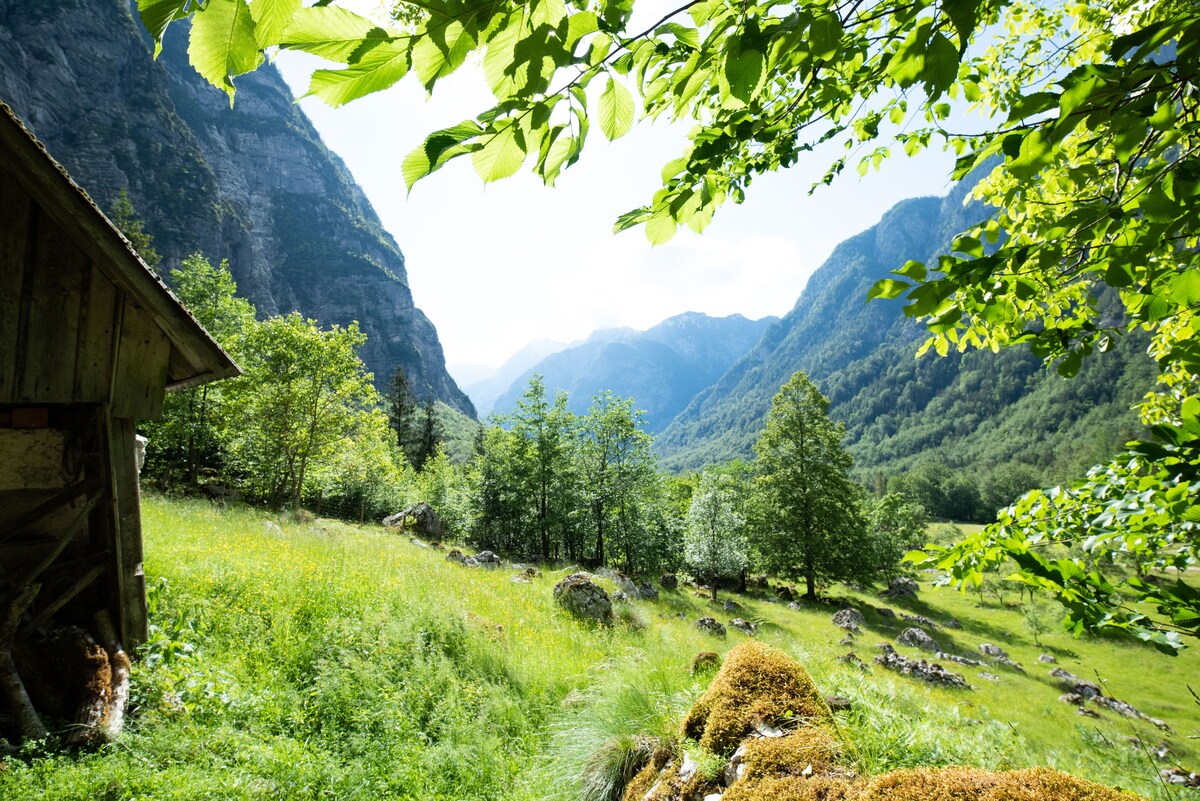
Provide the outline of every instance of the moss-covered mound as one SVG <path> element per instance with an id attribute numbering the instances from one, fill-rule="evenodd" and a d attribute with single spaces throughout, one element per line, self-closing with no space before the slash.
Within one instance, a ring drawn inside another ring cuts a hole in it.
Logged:
<path id="1" fill-rule="evenodd" d="M 688 713 L 682 728 L 684 737 L 698 739 L 701 746 L 717 754 L 728 756 L 750 730 L 755 719 L 771 723 L 781 718 L 795 718 L 812 725 L 823 725 L 832 721 L 832 715 L 807 671 L 783 652 L 757 642 L 741 643 L 727 654 L 725 662 L 707 690 Z"/>
<path id="2" fill-rule="evenodd" d="M 723 801 L 1135 801 L 1138 796 L 1116 790 L 1056 771 L 1043 768 L 1004 772 L 991 772 L 965 767 L 921 768 L 897 771 L 865 781 L 853 782 L 838 778 L 814 776 L 810 778 L 784 777 L 738 782 L 723 797 Z"/>
<path id="3" fill-rule="evenodd" d="M 745 766 L 739 782 L 752 782 L 768 778 L 819 776 L 828 773 L 836 767 L 841 753 L 840 745 L 831 735 L 820 729 L 804 728 L 783 738 L 757 738 L 746 741 L 741 763 Z"/>
<path id="4" fill-rule="evenodd" d="M 854 801 L 1130 801 L 1139 797 L 1060 772 L 1043 768 L 1003 772 L 988 772 L 967 766 L 941 769 L 921 768 L 893 772 L 870 780 L 857 792 L 846 796 Z"/>

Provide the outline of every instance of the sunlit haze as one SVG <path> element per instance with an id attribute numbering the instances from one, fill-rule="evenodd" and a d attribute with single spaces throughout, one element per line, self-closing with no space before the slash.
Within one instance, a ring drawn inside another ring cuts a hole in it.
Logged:
<path id="1" fill-rule="evenodd" d="M 483 367 L 496 367 L 532 339 L 547 338 L 566 342 L 585 337 L 595 329 L 619 326 L 645 329 L 672 315 L 694 310 L 716 316 L 740 313 L 751 318 L 787 313 L 811 275 L 838 242 L 871 225 L 896 201 L 912 196 L 945 193 L 951 158 L 938 153 L 911 160 L 900 158 L 862 181 L 850 170 L 833 186 L 808 195 L 809 188 L 836 153 L 816 154 L 787 172 L 756 179 L 743 206 L 726 205 L 702 237 L 683 230 L 668 244 L 652 248 L 640 228 L 614 235 L 611 228 L 618 214 L 646 203 L 658 186 L 660 167 L 681 152 L 686 128 L 643 124 L 613 144 L 594 132 L 579 164 L 566 171 L 552 190 L 527 171 L 507 180 L 484 186 L 465 157 L 422 181 L 408 194 L 399 168 L 403 159 L 431 131 L 462 121 L 489 106 L 490 95 L 477 69 L 469 65 L 441 84 L 433 99 L 413 80 L 335 111 L 314 98 L 299 101 L 329 147 L 343 159 L 403 251 L 414 301 L 436 325 L 451 373 L 461 381 L 475 378 Z M 289 52 L 275 62 L 298 97 L 306 92 L 308 74 L 319 61 Z"/>

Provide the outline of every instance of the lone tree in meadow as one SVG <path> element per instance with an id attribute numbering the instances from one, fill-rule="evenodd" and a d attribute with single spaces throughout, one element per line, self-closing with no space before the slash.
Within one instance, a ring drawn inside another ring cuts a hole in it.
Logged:
<path id="1" fill-rule="evenodd" d="M 766 566 L 778 574 L 804 578 L 806 598 L 815 598 L 817 581 L 871 577 L 876 569 L 866 541 L 865 527 L 856 489 L 848 474 L 853 460 L 841 447 L 845 428 L 827 418 L 828 401 L 803 372 L 796 372 L 774 397 L 765 428 L 756 444 L 759 480 L 767 512 L 758 546 Z"/>
<path id="2" fill-rule="evenodd" d="M 699 575 L 707 577 L 713 602 L 717 600 L 717 584 L 720 577 L 735 575 L 745 568 L 748 561 L 746 545 L 743 535 L 744 518 L 736 512 L 736 498 L 731 477 L 709 472 L 702 475 L 699 487 L 693 496 L 688 510 L 684 535 L 684 558 L 689 567 Z"/>

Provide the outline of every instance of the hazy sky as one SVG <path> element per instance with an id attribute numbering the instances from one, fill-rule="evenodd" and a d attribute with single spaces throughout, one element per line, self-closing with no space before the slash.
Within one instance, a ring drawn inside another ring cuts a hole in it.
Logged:
<path id="1" fill-rule="evenodd" d="M 477 69 L 468 64 L 441 85 L 431 99 L 411 76 L 391 90 L 333 110 L 312 97 L 300 102 L 329 147 L 342 157 L 405 254 L 409 280 L 416 303 L 436 325 L 452 375 L 463 383 L 475 380 L 533 339 L 575 340 L 603 327 L 647 328 L 672 315 L 688 311 L 756 318 L 787 313 L 807 280 L 838 242 L 875 223 L 886 209 L 902 198 L 945 192 L 952 158 L 938 154 L 914 160 L 900 159 L 860 181 L 855 172 L 810 197 L 806 192 L 831 157 L 816 155 L 787 172 L 755 179 L 742 206 L 725 205 L 702 237 L 683 230 L 669 244 L 651 248 L 640 228 L 614 235 L 611 227 L 618 214 L 646 203 L 659 184 L 659 168 L 682 151 L 684 128 L 642 124 L 618 142 L 607 143 L 594 127 L 580 163 L 565 172 L 554 189 L 545 188 L 527 169 L 511 179 L 484 186 L 465 157 L 425 179 L 408 195 L 400 170 L 402 159 L 432 131 L 463 120 L 489 107 L 490 95 Z M 284 54 L 275 61 L 298 97 L 306 92 L 308 72 L 320 62 L 298 54 Z"/>

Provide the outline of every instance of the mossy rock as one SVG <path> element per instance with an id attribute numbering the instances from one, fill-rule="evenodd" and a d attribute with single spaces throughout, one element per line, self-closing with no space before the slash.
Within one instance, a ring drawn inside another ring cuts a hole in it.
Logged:
<path id="1" fill-rule="evenodd" d="M 706 691 L 689 712 L 682 726 L 683 736 L 699 740 L 701 746 L 719 755 L 728 756 L 750 730 L 753 721 L 760 719 L 770 722 L 783 717 L 797 718 L 811 725 L 822 726 L 832 722 L 832 713 L 806 670 L 782 651 L 750 640 L 728 651 L 724 664 Z"/>
<path id="2" fill-rule="evenodd" d="M 745 742 L 745 751 L 740 761 L 745 767 L 740 782 L 752 782 L 772 778 L 818 776 L 828 773 L 837 766 L 841 755 L 841 747 L 837 740 L 821 729 L 805 728 L 783 738 L 755 738 Z"/>
<path id="3" fill-rule="evenodd" d="M 1139 797 L 1054 770 L 1038 768 L 1004 772 L 991 772 L 969 767 L 938 768 L 920 768 L 898 771 L 874 778 L 864 784 L 858 792 L 846 797 L 855 801 L 1133 801 Z"/>
<path id="4" fill-rule="evenodd" d="M 714 670 L 720 667 L 721 663 L 721 659 L 720 655 L 714 652 L 698 652 L 692 661 L 691 668 L 691 674 L 694 675 Z"/>
<path id="5" fill-rule="evenodd" d="M 992 772 L 966 767 L 918 768 L 897 771 L 868 780 L 855 782 L 829 777 L 796 778 L 790 777 L 739 782 L 724 795 L 723 801 L 1137 801 L 1140 797 L 1046 768 L 1038 768 L 1005 772 Z"/>

